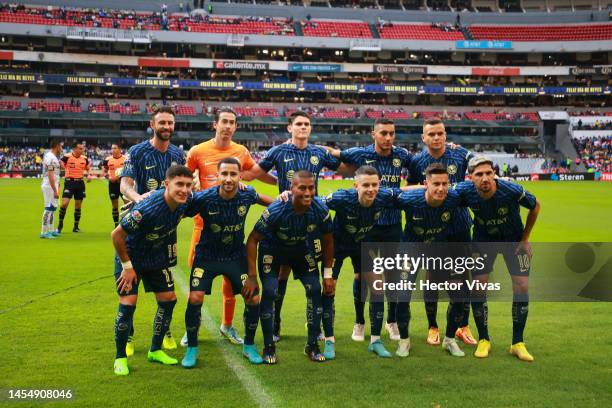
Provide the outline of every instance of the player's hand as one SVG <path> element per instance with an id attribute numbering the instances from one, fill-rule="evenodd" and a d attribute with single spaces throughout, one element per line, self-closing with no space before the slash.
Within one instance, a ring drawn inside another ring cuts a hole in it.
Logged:
<path id="1" fill-rule="evenodd" d="M 53 195 L 54 199 L 59 199 L 59 193 L 56 191 L 54 191 Z"/>
<path id="2" fill-rule="evenodd" d="M 193 191 L 199 191 L 201 188 L 201 186 L 199 174 L 199 169 L 196 169 L 193 173 Z"/>
<path id="3" fill-rule="evenodd" d="M 239 189 L 242 191 L 246 190 L 248 186 L 245 184 L 241 182 L 239 182 Z"/>
<path id="4" fill-rule="evenodd" d="M 142 201 L 148 197 L 153 193 L 153 191 L 149 191 L 145 193 L 136 197 L 135 196 L 134 202 L 137 203 L 141 202 Z"/>
<path id="5" fill-rule="evenodd" d="M 87 183 L 90 183 L 92 179 L 92 178 L 89 174 L 87 177 Z"/>
<path id="6" fill-rule="evenodd" d="M 515 251 L 515 254 L 526 253 L 530 260 L 532 257 L 532 252 L 530 243 L 526 240 L 521 240 L 518 244 Z"/>
<path id="7" fill-rule="evenodd" d="M 292 193 L 288 190 L 284 191 L 277 197 L 277 200 L 279 200 L 283 202 L 288 202 L 290 198 L 291 194 Z"/>
<path id="8" fill-rule="evenodd" d="M 241 292 L 245 299 L 249 299 L 257 293 L 259 289 L 258 281 L 256 276 L 248 276 L 244 284 Z"/>
<path id="9" fill-rule="evenodd" d="M 336 282 L 333 278 L 326 278 L 328 279 L 323 279 L 324 293 L 326 295 L 333 295 L 335 294 L 335 290 Z"/>
<path id="10" fill-rule="evenodd" d="M 117 281 L 117 286 L 120 293 L 129 293 L 131 290 L 133 285 L 137 283 L 138 279 L 134 269 L 130 268 L 128 269 L 123 269 L 121 275 Z"/>

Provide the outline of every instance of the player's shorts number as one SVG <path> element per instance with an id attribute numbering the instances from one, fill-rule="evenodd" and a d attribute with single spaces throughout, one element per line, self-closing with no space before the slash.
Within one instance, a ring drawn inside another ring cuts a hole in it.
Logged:
<path id="1" fill-rule="evenodd" d="M 173 282 L 172 279 L 170 272 L 166 269 L 162 269 L 162 272 L 165 278 L 167 284 L 169 285 Z"/>
<path id="2" fill-rule="evenodd" d="M 172 245 L 168 245 L 168 257 L 169 259 L 173 259 L 177 257 L 177 248 L 176 244 L 170 244 Z"/>
<path id="3" fill-rule="evenodd" d="M 316 239 L 313 241 L 315 252 L 316 253 L 318 253 L 322 251 L 321 239 Z"/>

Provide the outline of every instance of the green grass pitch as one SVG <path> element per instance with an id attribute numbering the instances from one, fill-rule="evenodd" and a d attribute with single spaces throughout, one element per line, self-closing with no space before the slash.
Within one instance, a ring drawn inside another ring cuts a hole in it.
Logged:
<path id="1" fill-rule="evenodd" d="M 170 407 L 187 406 L 325 406 L 510 407 L 609 406 L 612 396 L 612 305 L 608 303 L 531 303 L 525 341 L 537 360 L 531 364 L 521 362 L 507 353 L 511 338 L 510 303 L 490 302 L 490 331 L 493 343 L 492 357 L 483 361 L 472 357 L 470 347 L 462 346 L 468 353 L 464 359 L 451 358 L 440 349 L 425 345 L 426 321 L 422 302 L 413 304 L 411 325 L 412 353 L 408 359 L 379 359 L 367 353 L 367 343 L 356 343 L 349 339 L 353 323 L 352 274 L 346 263 L 338 285 L 336 300 L 337 360 L 320 364 L 311 363 L 301 354 L 305 339 L 305 303 L 302 286 L 291 279 L 283 311 L 283 338 L 278 347 L 279 365 L 250 367 L 237 348 L 221 341 L 217 330 L 221 308 L 220 281 L 215 282 L 213 296 L 205 298 L 205 319 L 201 332 L 199 365 L 193 371 L 147 363 L 145 354 L 150 342 L 155 303 L 152 295 L 141 295 L 135 316 L 136 354 L 130 360 L 131 375 L 126 378 L 117 378 L 112 371 L 114 355 L 113 325 L 117 304 L 112 276 L 111 213 L 105 182 L 95 181 L 88 186 L 81 224 L 82 234 L 72 234 L 72 204 L 67 214 L 65 233 L 55 241 L 38 239 L 42 207 L 40 180 L 0 180 L 1 247 L 0 348 L 2 352 L 0 390 L 20 388 L 71 389 L 76 397 L 69 406 L 79 407 L 122 406 Z M 535 241 L 610 241 L 612 228 L 612 185 L 604 183 L 556 183 L 538 182 L 525 184 L 542 201 L 542 211 L 531 240 Z M 193 221 L 185 219 L 179 229 L 179 266 L 176 273 L 178 302 L 171 328 L 177 340 L 183 335 L 187 276 L 186 257 Z M 347 182 L 329 181 L 321 182 L 321 194 L 351 185 Z M 247 234 L 263 208 L 254 206 L 249 214 Z M 242 334 L 242 299 L 238 299 L 235 323 Z M 438 321 L 444 326 L 445 304 L 439 306 Z M 262 193 L 274 194 L 275 188 L 256 184 Z M 43 403 L 29 401 L 10 406 L 36 406 Z M 383 334 L 388 350 L 395 351 L 395 345 Z M 63 402 L 44 402 L 45 406 L 61 406 Z M 181 349 L 169 354 L 182 358 Z M 261 346 L 261 333 L 258 329 L 257 344 Z"/>

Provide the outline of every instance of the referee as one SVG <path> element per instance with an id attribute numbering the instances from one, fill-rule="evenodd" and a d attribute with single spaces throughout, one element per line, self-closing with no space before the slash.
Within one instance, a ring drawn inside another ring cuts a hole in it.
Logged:
<path id="1" fill-rule="evenodd" d="M 89 174 L 90 166 L 89 160 L 83 154 L 83 143 L 75 142 L 71 153 L 64 156 L 61 160 L 65 169 L 65 177 L 62 198 L 62 202 L 59 214 L 58 232 L 61 233 L 67 208 L 72 197 L 74 197 L 75 203 L 73 232 L 80 232 L 79 225 L 81 214 L 81 210 L 82 202 L 85 197 L 85 185 L 83 179 L 86 174 L 88 183 L 91 181 L 91 175 Z"/>

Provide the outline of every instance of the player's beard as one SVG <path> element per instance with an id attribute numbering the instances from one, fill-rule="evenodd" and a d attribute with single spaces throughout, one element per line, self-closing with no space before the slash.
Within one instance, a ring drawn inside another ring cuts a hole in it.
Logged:
<path id="1" fill-rule="evenodd" d="M 157 129 L 154 133 L 154 137 L 155 137 L 165 142 L 170 140 L 173 134 L 173 131 L 169 130 L 162 132 L 158 132 Z M 168 137 L 166 137 L 162 136 L 163 133 L 167 133 L 169 134 Z"/>

